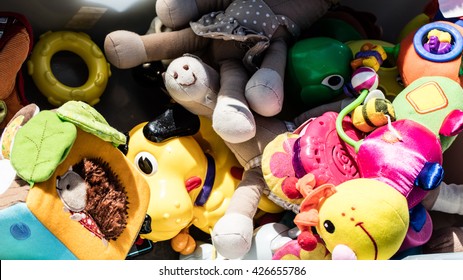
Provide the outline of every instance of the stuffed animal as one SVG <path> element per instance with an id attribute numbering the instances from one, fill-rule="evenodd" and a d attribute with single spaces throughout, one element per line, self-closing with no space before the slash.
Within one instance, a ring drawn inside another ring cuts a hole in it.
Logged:
<path id="1" fill-rule="evenodd" d="M 27 18 L 20 14 L 12 12 L 4 12 L 0 11 L 0 19 L 2 20 L 0 41 L 0 79 L 2 82 L 0 85 L 0 129 L 3 129 L 10 120 L 16 113 L 20 109 L 28 103 L 24 92 L 22 74 L 21 69 L 24 62 L 32 50 L 33 40 L 33 34 L 31 26 Z"/>
<path id="2" fill-rule="evenodd" d="M 286 243 L 294 241 L 289 235 L 290 229 L 284 224 L 275 222 L 271 222 L 262 225 L 256 228 L 253 233 L 252 245 L 248 253 L 240 258 L 240 260 L 271 260 L 275 252 L 279 250 L 282 247 L 287 246 Z M 216 260 L 227 259 L 214 251 L 214 245 L 208 242 L 198 242 L 199 244 L 193 253 L 188 255 L 180 255 L 181 260 Z"/>
<path id="3" fill-rule="evenodd" d="M 400 93 L 392 104 L 384 99 L 373 97 L 362 105 L 368 94 L 375 94 L 373 89 L 377 83 L 358 83 L 357 89 L 366 88 L 358 98 L 341 111 L 336 120 L 338 133 L 341 138 L 355 148 L 356 155 L 348 154 L 355 162 L 353 166 L 359 177 L 370 178 L 384 182 L 406 198 L 410 209 L 410 227 L 400 247 L 394 250 L 402 252 L 408 249 L 425 244 L 431 236 L 432 224 L 429 215 L 421 203 L 428 193 L 439 186 L 443 177 L 442 162 L 442 149 L 450 145 L 452 139 L 441 136 L 445 135 L 453 137 L 461 131 L 460 121 L 461 89 L 458 83 L 444 77 L 428 77 L 419 79 Z M 302 141 L 295 137 L 284 136 L 285 141 L 278 150 L 271 143 L 267 147 L 273 151 L 272 158 L 276 161 L 278 153 L 280 159 L 273 169 L 264 169 L 264 177 L 270 189 L 281 189 L 286 196 L 298 191 L 302 194 L 298 185 L 306 172 L 313 172 L 316 179 L 320 178 L 319 169 L 326 169 L 322 163 L 311 169 L 300 163 L 305 160 L 309 161 L 316 156 L 320 157 L 324 150 L 315 148 L 316 141 L 312 141 L 306 154 L 301 153 Z M 352 141 L 352 136 L 347 136 L 344 125 L 346 113 L 353 111 L 354 124 L 359 127 L 355 110 L 359 108 L 376 118 L 382 114 L 387 117 L 383 127 L 375 125 L 364 131 L 370 133 L 360 141 Z M 371 102 L 377 103 L 379 99 L 387 102 L 372 111 L 366 110 Z M 399 155 L 404 164 L 396 165 L 389 163 L 399 161 L 395 157 Z M 312 127 L 308 126 L 300 131 L 310 131 Z M 293 183 L 289 184 L 290 178 L 294 178 Z M 340 165 L 335 160 L 333 165 Z M 319 186 L 314 184 L 315 191 Z M 286 164 L 283 156 L 287 156 Z M 400 116 L 396 122 L 395 116 Z M 288 189 L 288 184 L 294 187 Z M 280 142 L 277 137 L 274 141 Z M 325 118 L 324 123 L 328 123 Z"/>
<path id="4" fill-rule="evenodd" d="M 297 240 L 303 249 L 310 251 L 318 247 L 320 242 L 313 236 L 311 226 L 315 228 L 331 254 L 332 259 L 343 259 L 378 260 L 391 258 L 399 249 L 406 235 L 409 224 L 408 206 L 405 197 L 385 183 L 374 179 L 359 178 L 350 180 L 335 186 L 331 184 L 326 184 L 315 188 L 315 176 L 308 174 L 310 178 L 305 180 L 309 190 L 301 205 L 300 213 L 296 215 L 294 221 L 301 231 Z"/>
<path id="5" fill-rule="evenodd" d="M 111 64 L 119 68 L 131 68 L 146 62 L 179 57 L 186 53 L 196 54 L 203 52 L 202 58 L 210 65 L 215 65 L 220 71 L 221 76 L 229 75 L 235 78 L 234 82 L 226 85 L 221 81 L 213 86 L 219 92 L 218 96 L 205 96 L 207 106 L 215 105 L 212 120 L 214 130 L 226 141 L 232 143 L 244 142 L 255 136 L 257 127 L 254 117 L 254 113 L 264 116 L 274 116 L 281 111 L 283 104 L 283 84 L 288 46 L 297 38 L 302 30 L 306 29 L 332 6 L 335 0 L 292 0 L 288 1 L 276 0 L 238 0 L 216 1 L 156 1 L 156 14 L 166 26 L 176 31 L 150 34 L 141 36 L 132 32 L 121 30 L 112 32 L 106 36 L 104 46 L 106 55 Z M 172 93 L 173 99 L 192 99 L 196 100 L 202 96 L 186 96 L 182 93 L 178 96 Z M 195 81 L 184 81 L 191 84 Z"/>
<path id="6" fill-rule="evenodd" d="M 37 112 L 37 106 L 31 104 L 21 109 L 9 123 L 2 135 L 2 154 L 9 162 L 15 174 L 8 188 L 0 193 L 0 224 L 1 259 L 125 259 L 143 224 L 149 201 L 149 188 L 147 182 L 121 152 L 117 147 L 126 141 L 125 135 L 112 128 L 94 108 L 83 102 L 69 101 L 55 110 L 44 110 Z"/>
<path id="7" fill-rule="evenodd" d="M 220 255 L 230 259 L 242 258 L 251 248 L 254 227 L 253 220 L 262 196 L 266 198 L 270 191 L 267 187 L 263 176 L 261 162 L 264 148 L 279 135 L 294 131 L 295 127 L 293 123 L 285 122 L 278 118 L 266 118 L 256 115 L 256 136 L 245 142 L 239 143 L 224 142 L 233 153 L 244 170 L 242 179 L 234 192 L 224 216 L 219 219 L 215 225 L 211 234 L 213 244 Z M 216 98 L 205 98 L 217 94 L 216 88 L 212 86 L 218 82 L 219 76 L 215 70 L 198 58 L 193 56 L 188 56 L 174 59 L 170 64 L 163 76 L 168 93 L 173 96 L 186 95 L 199 97 L 192 100 L 178 99 L 177 102 L 194 114 L 211 119 L 213 114 L 216 102 Z M 220 75 L 222 86 L 231 86 L 237 82 L 243 81 L 233 75 Z M 348 102 L 340 101 L 325 107 L 340 111 Z M 296 124 L 302 121 L 312 114 L 308 113 L 297 119 Z M 234 61 L 235 67 L 242 67 L 240 62 Z M 318 108 L 314 111 L 323 111 Z"/>

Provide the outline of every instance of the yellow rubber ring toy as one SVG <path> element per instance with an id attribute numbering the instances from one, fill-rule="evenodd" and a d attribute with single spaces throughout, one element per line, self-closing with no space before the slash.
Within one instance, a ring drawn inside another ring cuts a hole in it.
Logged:
<path id="1" fill-rule="evenodd" d="M 100 101 L 100 97 L 104 91 L 111 73 L 110 69 L 110 65 L 106 60 L 103 53 L 99 47 L 91 40 L 89 35 L 81 32 L 63 31 L 53 32 L 49 31 L 41 35 L 33 50 L 30 58 L 27 64 L 29 73 L 40 92 L 47 97 L 48 101 L 53 105 L 60 106 L 64 103 L 71 100 L 82 101 L 87 103 L 92 106 Z M 81 87 L 71 87 L 63 84 L 56 78 L 51 69 L 51 59 L 53 55 L 61 51 L 68 51 L 76 54 L 82 58 L 88 67 L 89 75 L 88 80 Z"/>

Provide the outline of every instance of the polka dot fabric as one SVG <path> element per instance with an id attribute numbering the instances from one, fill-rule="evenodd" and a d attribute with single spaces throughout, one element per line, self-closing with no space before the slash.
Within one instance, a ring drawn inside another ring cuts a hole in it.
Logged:
<path id="1" fill-rule="evenodd" d="M 199 36 L 216 39 L 231 40 L 255 44 L 262 42 L 266 46 L 253 54 L 257 54 L 264 50 L 268 45 L 274 33 L 281 24 L 286 27 L 293 36 L 298 36 L 300 31 L 298 26 L 292 21 L 284 16 L 279 15 L 275 15 L 265 2 L 261 0 L 238 0 L 231 3 L 225 11 L 213 12 L 202 17 L 196 22 L 191 22 L 190 25 L 193 31 Z"/>

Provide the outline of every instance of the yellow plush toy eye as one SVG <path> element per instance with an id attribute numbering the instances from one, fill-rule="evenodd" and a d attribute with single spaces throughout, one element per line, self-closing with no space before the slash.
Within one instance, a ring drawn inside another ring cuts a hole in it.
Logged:
<path id="1" fill-rule="evenodd" d="M 408 207 L 405 197 L 388 185 L 377 180 L 361 178 L 351 180 L 336 186 L 336 193 L 326 199 L 320 207 L 317 231 L 325 242 L 329 251 L 333 253 L 333 258 L 335 258 L 333 251 L 338 245 L 346 246 L 355 253 L 357 259 L 371 260 L 378 259 L 389 259 L 398 251 L 405 237 L 408 228 L 409 220 Z"/>

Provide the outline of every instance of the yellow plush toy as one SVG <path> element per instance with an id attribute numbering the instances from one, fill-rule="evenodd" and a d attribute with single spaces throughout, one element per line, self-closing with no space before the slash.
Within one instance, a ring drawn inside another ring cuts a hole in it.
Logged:
<path id="1" fill-rule="evenodd" d="M 326 248 L 332 253 L 332 259 L 382 260 L 391 258 L 399 249 L 408 230 L 409 220 L 408 206 L 405 197 L 391 187 L 386 184 L 374 179 L 359 178 L 347 181 L 335 187 L 329 184 L 320 186 L 308 192 L 294 221 L 301 231 L 298 240 L 302 248 L 309 251 L 315 248 L 319 242 L 311 232 L 311 227 L 315 226 L 318 233 L 326 245 Z M 314 180 L 305 180 L 309 186 L 314 184 Z M 305 176 L 313 176 L 309 174 Z"/>

